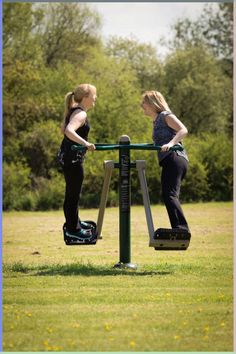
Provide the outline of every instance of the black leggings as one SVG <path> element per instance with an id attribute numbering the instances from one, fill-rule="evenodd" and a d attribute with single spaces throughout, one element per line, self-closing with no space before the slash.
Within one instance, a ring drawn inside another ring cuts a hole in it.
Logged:
<path id="1" fill-rule="evenodd" d="M 174 152 L 169 155 L 161 162 L 162 170 L 161 178 L 162 190 L 162 195 L 168 214 L 171 225 L 172 228 L 176 228 L 189 229 L 188 225 L 182 210 L 180 203 L 179 198 L 181 183 L 186 174 L 188 166 L 187 160 L 181 156 L 178 156 L 176 152 Z"/>
<path id="2" fill-rule="evenodd" d="M 68 231 L 72 232 L 76 230 L 78 225 L 79 220 L 78 213 L 79 203 L 82 185 L 84 177 L 84 172 L 82 164 L 72 164 L 72 165 L 63 169 L 66 185 L 65 194 L 64 205 L 63 205 L 66 222 L 66 226 Z"/>

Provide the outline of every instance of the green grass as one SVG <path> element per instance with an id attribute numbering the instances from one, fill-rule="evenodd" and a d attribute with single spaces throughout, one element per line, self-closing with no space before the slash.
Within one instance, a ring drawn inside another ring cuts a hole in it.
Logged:
<path id="1" fill-rule="evenodd" d="M 12 212 L 3 214 L 3 351 L 168 351 L 233 351 L 233 203 L 207 203 L 183 205 L 184 211 L 191 227 L 192 237 L 189 249 L 184 252 L 158 252 L 148 246 L 147 229 L 143 207 L 132 207 L 132 262 L 139 264 L 137 271 L 114 269 L 113 265 L 119 261 L 118 226 L 118 208 L 106 209 L 103 231 L 103 239 L 95 246 L 65 246 L 62 237 L 61 226 L 64 220 L 62 212 Z M 157 227 L 169 227 L 165 209 L 161 206 L 153 206 L 153 215 Z M 82 219 L 86 218 L 96 220 L 97 210 L 81 210 Z"/>

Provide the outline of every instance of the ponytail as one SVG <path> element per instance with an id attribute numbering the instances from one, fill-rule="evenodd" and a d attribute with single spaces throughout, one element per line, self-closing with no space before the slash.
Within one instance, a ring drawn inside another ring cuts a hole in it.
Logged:
<path id="1" fill-rule="evenodd" d="M 65 120 L 69 113 L 71 108 L 72 108 L 73 104 L 73 97 L 74 93 L 72 92 L 70 92 L 66 94 L 65 99 L 65 104 L 64 119 Z"/>
<path id="2" fill-rule="evenodd" d="M 72 92 L 67 93 L 65 97 L 65 105 L 64 118 L 61 129 L 63 133 L 64 133 L 67 123 L 68 125 L 70 111 L 72 107 L 81 102 L 84 97 L 88 96 L 91 90 L 94 86 L 90 84 L 80 84 L 80 85 L 76 87 L 74 91 Z"/>
<path id="3" fill-rule="evenodd" d="M 64 134 L 64 132 L 65 128 L 68 122 L 66 122 L 68 116 L 71 108 L 72 108 L 73 104 L 73 98 L 74 92 L 70 92 L 66 94 L 65 99 L 65 104 L 64 117 L 61 129 Z"/>

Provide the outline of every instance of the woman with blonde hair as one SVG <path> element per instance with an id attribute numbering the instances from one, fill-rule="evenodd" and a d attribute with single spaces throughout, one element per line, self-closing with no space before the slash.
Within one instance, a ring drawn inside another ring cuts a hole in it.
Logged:
<path id="1" fill-rule="evenodd" d="M 188 166 L 188 159 L 186 151 L 171 151 L 170 148 L 176 144 L 182 144 L 182 139 L 186 136 L 188 132 L 185 126 L 171 111 L 165 99 L 161 93 L 157 91 L 146 91 L 142 96 L 142 101 L 141 106 L 144 112 L 144 114 L 151 117 L 153 122 L 153 142 L 158 145 L 162 146 L 161 151 L 158 152 L 158 156 L 159 164 L 162 168 L 161 178 L 162 192 L 163 199 L 166 207 L 172 228 L 177 228 L 189 231 L 188 225 L 180 204 L 179 198 L 181 183 L 186 174 Z"/>
<path id="2" fill-rule="evenodd" d="M 74 240 L 89 237 L 91 233 L 91 229 L 86 229 L 81 227 L 81 223 L 78 214 L 79 203 L 82 185 L 84 177 L 83 162 L 86 151 L 82 152 L 78 150 L 72 151 L 71 146 L 76 143 L 85 146 L 90 151 L 95 150 L 95 144 L 88 142 L 88 137 L 90 126 L 87 116 L 87 111 L 95 106 L 96 98 L 96 87 L 90 84 L 80 84 L 74 91 L 66 94 L 65 101 L 65 107 L 64 118 L 61 129 L 64 136 L 58 156 L 61 166 L 62 166 L 66 184 L 64 206 L 63 204 L 65 219 L 66 221 L 63 228 L 67 232 L 66 236 L 70 237 Z"/>

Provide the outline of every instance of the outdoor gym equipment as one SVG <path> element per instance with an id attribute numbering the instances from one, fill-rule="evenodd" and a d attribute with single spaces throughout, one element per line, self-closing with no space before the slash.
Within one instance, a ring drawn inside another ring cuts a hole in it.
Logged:
<path id="1" fill-rule="evenodd" d="M 130 225 L 131 192 L 130 169 L 134 167 L 138 170 L 138 174 L 140 182 L 144 205 L 149 236 L 149 246 L 157 250 L 186 250 L 190 242 L 191 234 L 185 230 L 175 229 L 157 229 L 155 232 L 153 221 L 145 172 L 146 164 L 146 160 L 137 160 L 131 163 L 130 156 L 130 150 L 153 150 L 160 151 L 162 146 L 151 144 L 130 144 L 130 138 L 126 135 L 122 135 L 118 144 L 95 144 L 96 151 L 119 150 L 119 163 L 109 160 L 104 162 L 105 173 L 96 228 L 96 235 L 98 239 L 101 238 L 102 227 L 107 200 L 112 171 L 115 167 L 119 169 L 119 237 L 120 261 L 114 266 L 118 267 L 137 268 L 131 261 L 131 248 Z M 183 151 L 181 143 L 173 146 L 170 150 L 175 151 Z M 72 150 L 85 150 L 86 147 L 79 145 L 73 145 Z"/>

